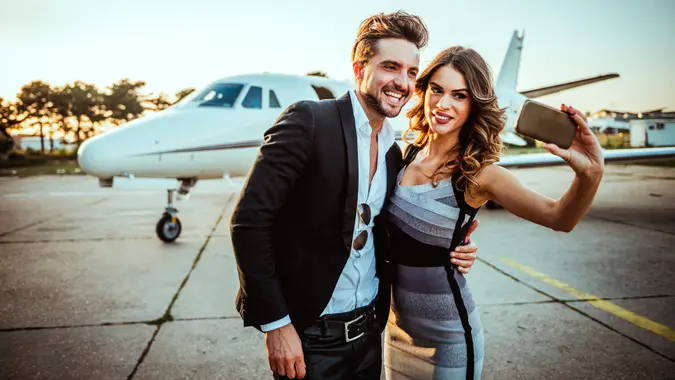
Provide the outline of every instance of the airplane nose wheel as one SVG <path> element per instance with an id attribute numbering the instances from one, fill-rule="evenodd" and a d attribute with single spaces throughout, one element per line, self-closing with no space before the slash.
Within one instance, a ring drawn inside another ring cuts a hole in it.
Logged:
<path id="1" fill-rule="evenodd" d="M 178 211 L 174 206 L 176 189 L 168 189 L 168 204 L 163 215 L 159 220 L 156 226 L 156 233 L 161 240 L 168 243 L 175 241 L 179 237 L 182 228 L 181 223 L 177 216 Z"/>

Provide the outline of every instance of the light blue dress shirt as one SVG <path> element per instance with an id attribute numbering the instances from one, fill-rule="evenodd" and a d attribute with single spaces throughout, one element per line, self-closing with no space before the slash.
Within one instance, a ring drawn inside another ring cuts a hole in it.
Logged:
<path id="1" fill-rule="evenodd" d="M 331 298 L 321 315 L 348 312 L 371 303 L 377 296 L 379 281 L 376 275 L 376 263 L 372 232 L 373 220 L 380 213 L 385 201 L 387 182 L 386 154 L 391 147 L 395 143 L 395 139 L 392 127 L 386 118 L 378 136 L 378 150 L 377 167 L 369 189 L 370 157 L 370 139 L 372 132 L 367 116 L 356 96 L 354 90 L 348 92 L 351 100 L 357 134 L 358 156 L 358 168 L 359 172 L 358 185 L 357 206 L 367 202 L 371 210 L 370 224 L 366 226 L 361 222 L 357 212 L 355 217 L 353 239 L 365 228 L 368 232 L 368 238 L 365 246 L 359 251 L 352 249 L 347 262 L 339 278 Z M 286 316 L 280 320 L 260 326 L 262 330 L 266 332 L 286 325 L 291 322 L 290 317 Z"/>

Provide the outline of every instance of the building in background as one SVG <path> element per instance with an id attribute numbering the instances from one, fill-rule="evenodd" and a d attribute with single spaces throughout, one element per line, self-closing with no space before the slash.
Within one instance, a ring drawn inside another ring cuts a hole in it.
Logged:
<path id="1" fill-rule="evenodd" d="M 631 147 L 654 147 L 675 146 L 675 117 L 669 119 L 661 118 L 637 119 L 630 121 L 631 133 Z"/>
<path id="2" fill-rule="evenodd" d="M 603 109 L 588 116 L 590 128 L 596 133 L 601 144 L 607 148 L 632 147 L 646 147 L 675 146 L 675 112 L 656 109 L 637 113 Z"/>

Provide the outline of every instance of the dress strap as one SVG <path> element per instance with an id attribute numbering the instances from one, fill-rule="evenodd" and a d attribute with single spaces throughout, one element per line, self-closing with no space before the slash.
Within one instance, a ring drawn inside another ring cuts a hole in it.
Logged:
<path id="1" fill-rule="evenodd" d="M 445 266 L 447 277 L 460 318 L 464 332 L 467 351 L 467 365 L 466 380 L 474 380 L 475 365 L 474 358 L 474 345 L 472 333 L 472 329 L 469 322 L 468 313 L 462 297 L 459 285 L 455 277 L 456 265 L 451 264 L 448 257 L 448 262 Z M 452 177 L 452 188 L 458 205 L 460 209 L 459 215 L 456 223 L 451 243 L 450 251 L 452 251 L 464 241 L 470 226 L 478 210 L 468 205 L 464 198 L 464 191 L 460 191 L 457 187 L 457 181 L 461 172 L 457 172 Z M 464 223 L 466 215 L 470 216 L 468 221 Z"/>

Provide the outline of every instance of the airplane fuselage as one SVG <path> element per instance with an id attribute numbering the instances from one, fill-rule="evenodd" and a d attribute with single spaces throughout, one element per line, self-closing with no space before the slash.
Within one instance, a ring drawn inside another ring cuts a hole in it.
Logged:
<path id="1" fill-rule="evenodd" d="M 84 171 L 99 178 L 110 178 L 118 176 L 128 176 L 158 178 L 185 178 L 206 179 L 221 178 L 226 175 L 234 177 L 247 175 L 263 140 L 264 133 L 288 105 L 301 100 L 318 100 L 319 96 L 312 86 L 320 85 L 334 96 L 339 96 L 351 88 L 351 83 L 311 78 L 264 75 L 260 77 L 248 76 L 234 77 L 214 82 L 211 87 L 221 84 L 243 84 L 241 90 L 232 104 L 224 106 L 204 105 L 203 93 L 209 91 L 209 87 L 193 97 L 163 111 L 146 116 L 88 140 L 80 148 L 78 154 L 79 163 Z M 503 139 L 514 144 L 522 145 L 522 140 L 511 133 L 514 119 L 525 98 L 516 92 L 509 92 L 498 89 L 501 93 L 499 99 L 500 107 L 507 107 L 508 120 Z M 247 94 L 254 87 L 262 89 L 261 102 L 250 109 L 242 105 Z M 404 110 L 395 119 L 390 119 L 395 130 L 400 133 L 408 126 Z M 272 90 L 279 103 L 271 104 L 269 95 Z"/>

